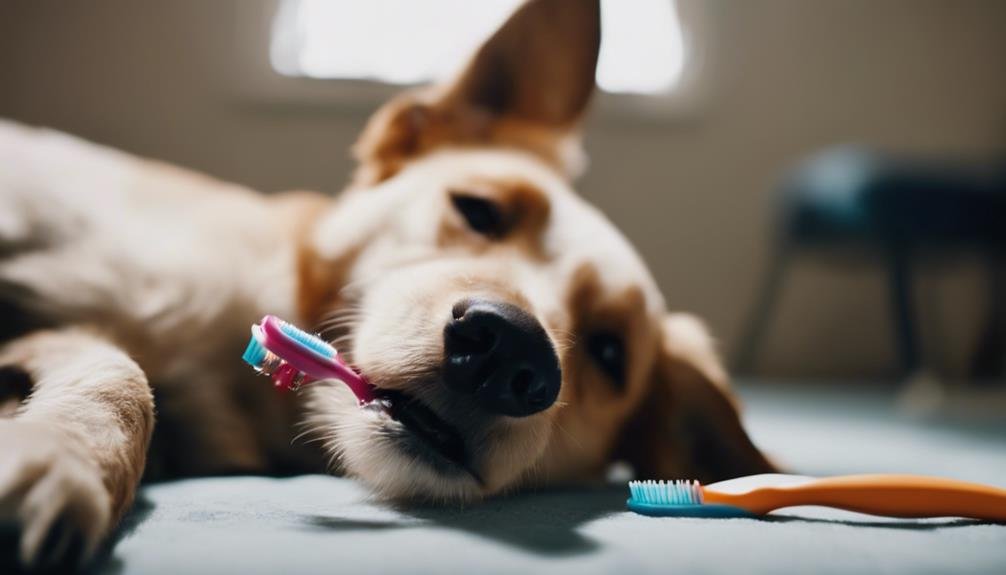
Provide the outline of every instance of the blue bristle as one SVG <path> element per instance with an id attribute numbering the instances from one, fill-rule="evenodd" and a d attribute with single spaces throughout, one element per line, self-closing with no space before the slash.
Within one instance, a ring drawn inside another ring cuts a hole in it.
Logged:
<path id="1" fill-rule="evenodd" d="M 634 500 L 641 503 L 667 505 L 698 505 L 702 503 L 700 490 L 697 482 L 677 480 L 675 481 L 633 481 L 629 483 L 630 492 Z"/>
<path id="2" fill-rule="evenodd" d="M 242 359 L 251 366 L 257 368 L 261 368 L 267 354 L 267 350 L 261 345 L 257 339 L 253 335 L 250 340 L 242 356 Z"/>
<path id="3" fill-rule="evenodd" d="M 336 355 L 336 349 L 326 342 L 316 336 L 299 329 L 291 324 L 284 322 L 280 322 L 280 329 L 286 334 L 304 346 L 326 357 L 332 357 Z"/>
<path id="4" fill-rule="evenodd" d="M 650 480 L 646 481 L 629 481 L 630 497 L 626 504 L 630 510 L 645 515 L 663 517 L 701 517 L 705 518 L 754 517 L 752 513 L 743 508 L 729 505 L 703 503 L 702 491 L 698 482 L 681 480 L 673 481 L 657 481 Z"/>

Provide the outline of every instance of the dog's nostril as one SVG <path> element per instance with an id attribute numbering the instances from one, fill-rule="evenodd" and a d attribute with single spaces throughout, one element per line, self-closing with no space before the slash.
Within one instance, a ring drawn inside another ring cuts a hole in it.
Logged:
<path id="1" fill-rule="evenodd" d="M 529 407 L 537 410 L 547 408 L 555 400 L 549 398 L 549 393 L 548 386 L 540 379 L 535 381 L 534 385 L 530 387 L 526 394 L 526 402 Z"/>
<path id="2" fill-rule="evenodd" d="M 449 355 L 480 355 L 490 353 L 496 342 L 496 336 L 491 330 L 484 326 L 463 326 L 463 320 L 457 320 L 447 326 L 447 351 Z"/>
<path id="3" fill-rule="evenodd" d="M 524 368 L 518 371 L 511 381 L 510 387 L 512 394 L 516 397 L 528 397 L 528 393 L 531 388 L 535 378 L 534 373 L 529 369 Z"/>
<path id="4" fill-rule="evenodd" d="M 538 377 L 534 371 L 528 368 L 519 370 L 513 377 L 510 384 L 510 394 L 514 401 L 519 405 L 532 412 L 547 408 L 550 403 L 548 395 L 548 387 L 543 378 Z"/>

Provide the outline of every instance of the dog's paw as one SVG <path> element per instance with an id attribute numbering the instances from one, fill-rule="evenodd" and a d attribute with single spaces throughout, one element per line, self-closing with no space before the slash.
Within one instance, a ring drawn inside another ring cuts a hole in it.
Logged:
<path id="1" fill-rule="evenodd" d="M 86 452 L 75 440 L 51 426 L 14 420 L 0 420 L 0 522 L 13 523 L 20 531 L 18 551 L 21 563 L 27 567 L 44 567 L 85 562 L 92 558 L 109 527 L 111 511 L 110 497 L 102 482 L 99 470 L 86 456 Z"/>

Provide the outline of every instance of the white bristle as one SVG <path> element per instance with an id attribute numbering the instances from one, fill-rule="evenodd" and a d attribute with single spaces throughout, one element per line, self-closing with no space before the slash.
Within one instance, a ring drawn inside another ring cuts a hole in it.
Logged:
<path id="1" fill-rule="evenodd" d="M 653 480 L 646 480 L 642 481 L 629 481 L 630 497 L 637 502 L 658 505 L 701 505 L 703 501 L 701 485 L 698 481 L 690 480 L 657 481 Z"/>

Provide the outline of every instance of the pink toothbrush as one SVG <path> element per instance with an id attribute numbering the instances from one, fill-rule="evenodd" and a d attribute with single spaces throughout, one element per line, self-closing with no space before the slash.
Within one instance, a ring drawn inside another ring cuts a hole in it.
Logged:
<path id="1" fill-rule="evenodd" d="M 244 361 L 261 373 L 271 376 L 276 387 L 285 390 L 296 390 L 302 385 L 320 379 L 337 379 L 345 383 L 356 396 L 361 405 L 369 403 L 376 399 L 375 387 L 343 361 L 335 348 L 323 340 L 271 315 L 266 315 L 259 324 L 253 324 L 251 328 L 252 336 L 242 357 Z"/>

